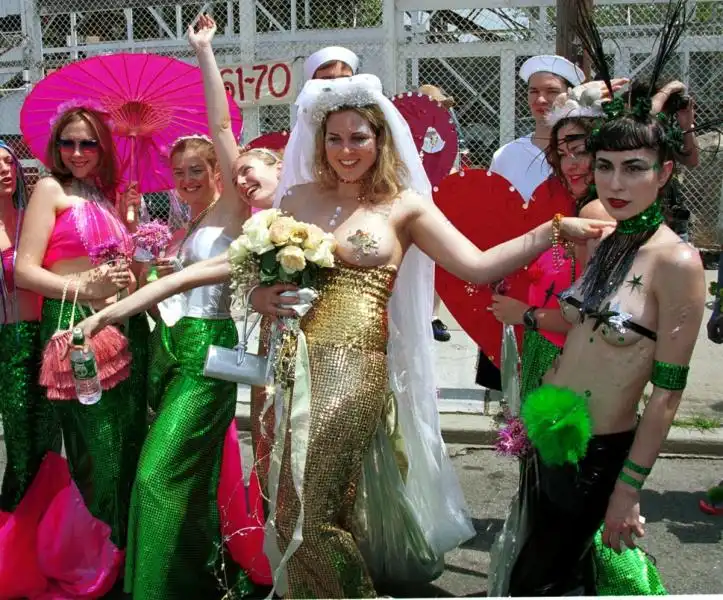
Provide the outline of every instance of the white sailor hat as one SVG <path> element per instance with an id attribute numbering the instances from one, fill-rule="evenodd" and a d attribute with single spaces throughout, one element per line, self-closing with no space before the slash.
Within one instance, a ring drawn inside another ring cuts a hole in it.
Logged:
<path id="1" fill-rule="evenodd" d="M 359 57 L 353 52 L 347 48 L 336 46 L 332 46 L 323 48 L 312 54 L 304 61 L 304 76 L 305 80 L 309 80 L 313 78 L 314 74 L 321 66 L 334 61 L 339 61 L 347 65 L 352 69 L 352 73 L 356 74 L 358 70 L 360 61 Z"/>
<path id="2" fill-rule="evenodd" d="M 524 62 L 518 75 L 527 83 L 532 75 L 539 72 L 548 72 L 554 74 L 563 78 L 573 86 L 577 86 L 581 84 L 585 81 L 585 76 L 583 71 L 573 63 L 563 57 L 555 55 L 538 55 L 530 58 Z"/>

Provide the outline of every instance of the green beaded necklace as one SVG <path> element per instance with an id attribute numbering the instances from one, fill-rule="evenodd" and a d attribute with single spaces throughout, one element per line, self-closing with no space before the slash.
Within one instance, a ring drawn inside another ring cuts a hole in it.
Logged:
<path id="1" fill-rule="evenodd" d="M 634 234 L 657 229 L 664 220 L 660 199 L 656 199 L 650 206 L 640 213 L 628 219 L 618 222 L 616 231 L 623 234 Z"/>

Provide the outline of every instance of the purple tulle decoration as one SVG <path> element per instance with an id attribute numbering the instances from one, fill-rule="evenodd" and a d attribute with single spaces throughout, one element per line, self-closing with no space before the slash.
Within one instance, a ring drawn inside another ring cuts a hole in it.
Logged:
<path id="1" fill-rule="evenodd" d="M 172 235 L 169 226 L 159 221 L 151 221 L 151 222 L 139 224 L 133 238 L 137 249 L 141 249 L 156 258 L 165 250 L 171 241 Z"/>
<path id="2" fill-rule="evenodd" d="M 115 239 L 107 242 L 103 242 L 96 245 L 89 251 L 89 256 L 92 263 L 98 265 L 108 263 L 126 258 L 120 250 L 120 244 Z"/>
<path id="3" fill-rule="evenodd" d="M 506 426 L 499 431 L 497 440 L 495 444 L 495 448 L 499 454 L 519 458 L 526 456 L 530 449 L 530 445 L 523 422 L 519 417 L 512 417 L 508 419 Z"/>

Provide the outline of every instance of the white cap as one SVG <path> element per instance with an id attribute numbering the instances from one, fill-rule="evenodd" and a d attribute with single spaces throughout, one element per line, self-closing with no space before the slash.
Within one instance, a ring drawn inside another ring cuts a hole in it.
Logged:
<path id="1" fill-rule="evenodd" d="M 525 61 L 520 69 L 519 76 L 527 83 L 533 74 L 541 72 L 548 72 L 561 77 L 568 81 L 573 86 L 577 86 L 583 83 L 585 79 L 584 73 L 581 69 L 571 62 L 563 57 L 555 55 L 541 55 L 532 57 Z"/>
<path id="2" fill-rule="evenodd" d="M 304 76 L 305 80 L 309 80 L 313 78 L 315 72 L 322 66 L 334 61 L 339 61 L 347 65 L 352 69 L 352 73 L 356 74 L 358 70 L 360 61 L 359 57 L 353 52 L 347 48 L 336 46 L 332 46 L 323 48 L 312 54 L 304 61 Z"/>

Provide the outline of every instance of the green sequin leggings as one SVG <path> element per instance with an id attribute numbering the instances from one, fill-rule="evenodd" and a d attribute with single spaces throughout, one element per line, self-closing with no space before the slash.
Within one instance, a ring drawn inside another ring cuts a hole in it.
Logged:
<path id="1" fill-rule="evenodd" d="M 203 368 L 209 344 L 233 347 L 238 339 L 233 320 L 206 320 L 186 317 L 170 328 L 159 322 L 152 336 L 149 376 L 149 399 L 152 405 L 159 394 L 158 413 L 144 446 L 133 491 L 126 562 L 125 591 L 133 594 L 133 600 L 205 600 L 237 598 L 249 594 L 254 587 L 237 565 L 227 558 L 223 549 L 217 495 L 224 438 L 228 427 L 235 413 L 236 385 L 203 376 Z"/>
<path id="2" fill-rule="evenodd" d="M 52 404 L 47 401 L 44 390 L 38 383 L 41 350 L 39 333 L 41 324 L 37 321 L 23 321 L 14 324 L 0 325 L 0 413 L 2 417 L 7 457 L 7 464 L 2 483 L 2 493 L 0 501 L 0 511 L 13 511 L 33 480 L 47 451 L 60 452 L 62 440 L 60 426 Z"/>
<path id="3" fill-rule="evenodd" d="M 120 547 L 125 547 L 131 490 L 141 449 L 147 428 L 146 422 L 147 408 L 145 397 L 145 381 L 147 365 L 148 325 L 146 317 L 142 314 L 130 319 L 127 328 L 119 327 L 129 339 L 130 348 L 133 358 L 130 376 L 112 389 L 104 390 L 100 400 L 96 405 L 87 406 L 73 400 L 53 402 L 61 423 L 66 453 L 72 476 L 80 491 L 91 514 L 111 527 L 111 540 Z M 44 299 L 40 335 L 43 347 L 55 332 L 60 315 L 61 329 L 69 328 L 72 304 L 67 302 L 61 308 L 60 300 Z M 76 309 L 76 322 L 89 313 L 88 309 L 79 305 Z"/>

